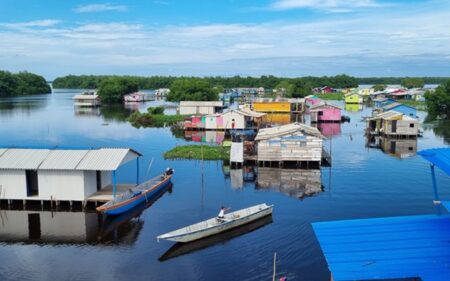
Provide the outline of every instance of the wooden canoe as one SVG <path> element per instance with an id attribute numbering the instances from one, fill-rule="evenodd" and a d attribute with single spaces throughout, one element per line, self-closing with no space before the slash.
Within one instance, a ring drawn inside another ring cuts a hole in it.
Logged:
<path id="1" fill-rule="evenodd" d="M 96 211 L 104 213 L 108 215 L 119 215 L 133 208 L 142 203 L 150 200 L 154 196 L 159 193 L 159 191 L 166 187 L 170 182 L 173 174 L 163 174 L 141 184 L 140 184 L 126 192 L 117 196 L 112 200 L 98 207 Z"/>
<path id="2" fill-rule="evenodd" d="M 249 223 L 272 213 L 273 205 L 268 205 L 264 203 L 230 213 L 225 215 L 225 218 L 220 220 L 216 218 L 212 218 L 198 223 L 175 230 L 168 233 L 157 236 L 158 240 L 162 239 L 184 243 L 194 241 L 229 230 L 230 229 Z"/>

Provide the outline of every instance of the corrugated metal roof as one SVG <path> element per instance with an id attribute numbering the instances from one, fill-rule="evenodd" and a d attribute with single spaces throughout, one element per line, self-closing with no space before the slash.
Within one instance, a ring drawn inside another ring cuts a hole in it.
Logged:
<path id="1" fill-rule="evenodd" d="M 0 147 L 0 157 L 5 151 L 6 153 L 7 149 L 1 149 Z"/>
<path id="2" fill-rule="evenodd" d="M 52 150 L 46 159 L 42 163 L 39 167 L 39 169 L 46 170 L 74 170 L 80 162 L 86 155 L 90 150 Z"/>
<path id="3" fill-rule="evenodd" d="M 0 169 L 23 169 L 36 170 L 51 151 L 48 149 L 7 149 L 0 157 Z"/>
<path id="4" fill-rule="evenodd" d="M 75 100 L 79 99 L 83 99 L 86 100 L 91 99 L 95 99 L 99 98 L 99 96 L 95 94 L 91 95 L 87 95 L 82 94 L 78 95 L 73 96 L 72 100 L 73 99 Z"/>
<path id="5" fill-rule="evenodd" d="M 102 148 L 101 149 L 79 150 L 22 149 L 1 149 L 5 151 L 0 156 L 0 169 L 18 169 L 22 170 L 26 169 L 35 170 L 92 170 L 111 171 L 116 170 L 121 165 L 142 155 L 137 152 L 128 148 Z"/>
<path id="6" fill-rule="evenodd" d="M 180 101 L 180 106 L 199 106 L 216 107 L 223 107 L 223 101 Z"/>
<path id="7" fill-rule="evenodd" d="M 430 149 L 419 151 L 417 154 L 421 156 L 425 159 L 441 169 L 442 170 L 448 175 L 450 176 L 450 148 L 433 148 L 435 149 Z"/>
<path id="8" fill-rule="evenodd" d="M 440 281 L 448 280 L 450 275 L 450 216 L 425 215 L 421 216 L 413 216 L 328 222 L 313 223 L 313 227 L 331 272 L 335 281 L 344 280 L 353 280 L 394 279 L 418 277 L 425 281 Z"/>
<path id="9" fill-rule="evenodd" d="M 306 124 L 296 123 L 292 123 L 290 124 L 284 125 L 276 127 L 270 128 L 260 129 L 255 139 L 256 140 L 264 140 L 276 137 L 279 137 L 298 132 L 303 132 L 307 134 L 316 136 L 321 138 L 325 138 L 324 137 L 317 128 L 305 125 Z"/>
<path id="10" fill-rule="evenodd" d="M 387 119 L 402 116 L 400 115 L 405 115 L 401 113 L 393 110 L 389 110 L 391 111 L 386 111 L 379 114 L 374 117 L 370 118 L 370 120 L 383 119 Z"/>
<path id="11" fill-rule="evenodd" d="M 76 167 L 77 170 L 97 170 L 110 171 L 117 170 L 118 167 L 126 162 L 128 162 L 126 158 L 132 158 L 128 160 L 134 159 L 140 155 L 130 149 L 117 149 L 101 148 L 103 149 L 93 150 L 89 151 Z"/>
<path id="12" fill-rule="evenodd" d="M 316 109 L 320 109 L 320 108 L 328 106 L 328 107 L 332 107 L 342 110 L 339 106 L 325 102 L 321 102 L 323 103 L 320 103 L 311 107 L 310 110 L 311 111 Z"/>

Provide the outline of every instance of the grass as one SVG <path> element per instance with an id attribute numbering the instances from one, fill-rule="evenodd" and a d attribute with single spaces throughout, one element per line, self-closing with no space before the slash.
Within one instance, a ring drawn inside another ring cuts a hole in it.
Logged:
<path id="1" fill-rule="evenodd" d="M 173 115 L 155 114 L 135 112 L 127 119 L 133 126 L 138 128 L 143 127 L 157 127 L 170 126 L 175 124 L 184 120 L 185 116 L 181 115 Z"/>
<path id="2" fill-rule="evenodd" d="M 315 93 L 313 94 L 323 100 L 343 100 L 344 98 L 344 94 L 342 93 L 337 93 L 319 94 L 315 94 Z"/>
<path id="3" fill-rule="evenodd" d="M 229 160 L 230 154 L 230 148 L 228 147 L 219 146 L 197 145 L 186 145 L 182 146 L 178 146 L 164 153 L 164 159 L 188 159 L 205 160 Z"/>

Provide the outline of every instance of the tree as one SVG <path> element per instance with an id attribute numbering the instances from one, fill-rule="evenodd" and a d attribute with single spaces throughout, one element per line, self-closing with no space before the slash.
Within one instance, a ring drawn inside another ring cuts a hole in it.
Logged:
<path id="1" fill-rule="evenodd" d="M 292 97 L 292 96 L 294 92 L 294 86 L 291 82 L 287 80 L 284 80 L 280 82 L 275 86 L 276 93 L 284 97 Z"/>
<path id="2" fill-rule="evenodd" d="M 109 104 L 118 103 L 122 102 L 124 96 L 130 93 L 136 92 L 138 90 L 138 86 L 136 82 L 130 79 L 122 77 L 112 77 L 106 79 L 102 81 L 98 89 L 98 94 L 101 98 L 102 102 Z"/>
<path id="3" fill-rule="evenodd" d="M 431 119 L 435 119 L 437 117 L 441 117 L 445 119 L 450 119 L 450 80 L 449 80 L 438 87 L 434 92 L 428 91 L 425 94 L 426 102 L 428 110 L 429 115 Z"/>
<path id="4" fill-rule="evenodd" d="M 9 72 L 5 71 L 0 71 L 0 97 L 4 97 L 13 96 L 16 94 L 17 85 L 18 83 L 17 79 L 14 75 Z"/>
<path id="5" fill-rule="evenodd" d="M 26 72 L 20 72 L 15 75 L 18 82 L 16 90 L 16 95 L 27 95 L 42 94 L 51 93 L 51 88 L 43 77 L 32 73 Z"/>
<path id="6" fill-rule="evenodd" d="M 167 96 L 167 101 L 213 101 L 218 100 L 218 92 L 213 88 L 209 82 L 204 79 L 198 78 L 181 78 L 176 80 L 171 84 L 170 88 L 170 92 Z"/>
<path id="7" fill-rule="evenodd" d="M 409 89 L 414 88 L 423 88 L 424 84 L 424 80 L 421 78 L 408 78 L 410 77 L 402 79 L 401 84 L 404 87 Z"/>
<path id="8" fill-rule="evenodd" d="M 375 91 L 383 91 L 385 90 L 387 86 L 384 84 L 377 84 L 372 87 L 374 90 Z"/>
<path id="9" fill-rule="evenodd" d="M 312 86 L 306 79 L 298 78 L 293 80 L 293 87 L 292 94 L 291 96 L 295 98 L 299 98 L 307 96 L 311 94 L 312 94 Z"/>

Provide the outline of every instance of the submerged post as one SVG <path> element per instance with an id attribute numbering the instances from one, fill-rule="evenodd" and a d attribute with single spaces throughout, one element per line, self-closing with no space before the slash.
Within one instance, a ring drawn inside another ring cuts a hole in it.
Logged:
<path id="1" fill-rule="evenodd" d="M 112 179 L 113 181 L 113 199 L 115 199 L 116 195 L 116 171 L 113 171 Z"/>
<path id="2" fill-rule="evenodd" d="M 136 185 L 139 185 L 139 157 L 137 157 L 136 160 L 136 168 L 137 166 L 136 170 L 137 168 L 136 173 Z"/>
<path id="3" fill-rule="evenodd" d="M 430 167 L 431 168 L 432 182 L 434 194 L 434 201 L 432 201 L 436 204 L 439 204 L 440 202 L 439 195 L 438 193 L 436 180 L 434 164 L 431 164 Z"/>

